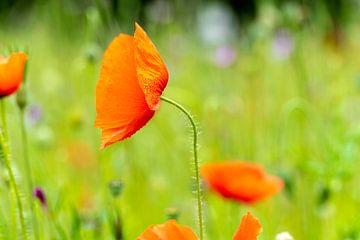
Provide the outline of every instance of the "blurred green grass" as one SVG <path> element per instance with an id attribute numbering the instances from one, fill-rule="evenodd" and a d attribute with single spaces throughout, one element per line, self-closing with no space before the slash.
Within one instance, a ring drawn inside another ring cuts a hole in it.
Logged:
<path id="1" fill-rule="evenodd" d="M 291 33 L 294 49 L 287 60 L 275 59 L 271 50 L 276 30 L 259 24 L 261 34 L 246 35 L 230 43 L 236 52 L 236 62 L 227 68 L 222 68 L 213 63 L 215 47 L 204 44 L 197 35 L 197 29 L 187 30 L 175 22 L 164 26 L 148 23 L 144 27 L 161 53 L 169 69 L 170 79 L 164 94 L 182 103 L 194 114 L 200 128 L 200 157 L 203 162 L 237 159 L 253 161 L 264 165 L 269 172 L 283 177 L 288 185 L 282 193 L 257 205 L 247 206 L 225 201 L 213 193 L 204 192 L 207 237 L 214 240 L 231 239 L 243 214 L 249 210 L 260 219 L 264 229 L 259 239 L 273 239 L 277 232 L 288 231 L 297 239 L 360 239 L 360 224 L 357 214 L 360 199 L 358 171 L 359 167 L 360 113 L 357 106 L 360 101 L 359 69 L 360 63 L 359 27 L 355 26 L 346 29 L 347 40 L 340 47 L 326 40 L 324 32 L 310 26 Z M 73 20 L 65 23 L 41 21 L 53 13 L 39 7 L 22 22 L 0 24 L 1 50 L 14 46 L 29 51 L 28 77 L 29 104 L 39 106 L 42 111 L 41 121 L 32 125 L 28 119 L 27 130 L 29 134 L 30 153 L 35 184 L 45 190 L 53 217 L 71 239 L 112 239 L 111 222 L 113 200 L 108 189 L 108 182 L 119 178 L 124 184 L 124 192 L 115 202 L 121 214 L 125 239 L 135 239 L 147 226 L 165 221 L 167 207 L 178 207 L 181 212 L 179 221 L 196 229 L 195 200 L 192 194 L 192 168 L 190 146 L 190 131 L 185 116 L 164 103 L 149 124 L 130 139 L 114 145 L 103 151 L 98 150 L 101 132 L 93 127 L 95 115 L 95 88 L 101 62 L 101 57 L 107 43 L 118 33 L 124 31 L 132 35 L 132 31 L 114 23 L 109 27 L 98 23 L 96 9 L 91 9 L 78 30 L 71 26 Z M 26 191 L 18 113 L 13 96 L 7 102 L 8 118 L 12 149 L 22 189 Z M 3 239 L 11 239 L 12 229 L 9 211 L 8 186 L 1 180 L 0 232 Z M 37 214 L 44 239 L 61 239 L 46 213 L 38 205 Z M 65 29 L 53 29 L 60 25 Z M 2 167 L 2 176 L 7 174 Z"/>

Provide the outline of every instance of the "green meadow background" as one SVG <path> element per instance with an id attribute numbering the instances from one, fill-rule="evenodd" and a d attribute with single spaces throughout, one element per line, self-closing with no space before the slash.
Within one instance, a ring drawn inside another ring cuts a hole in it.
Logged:
<path id="1" fill-rule="evenodd" d="M 29 208 L 34 200 L 40 239 L 118 239 L 133 240 L 150 225 L 166 222 L 170 208 L 176 208 L 180 213 L 178 222 L 197 230 L 191 147 L 191 129 L 185 117 L 176 109 L 164 102 L 149 124 L 131 138 L 100 151 L 100 130 L 93 127 L 95 116 L 95 89 L 104 50 L 113 37 L 122 32 L 133 34 L 135 21 L 140 23 L 156 45 L 168 67 L 170 78 L 163 95 L 181 102 L 194 115 L 201 133 L 199 155 L 202 163 L 229 160 L 245 160 L 262 164 L 270 174 L 281 176 L 287 184 L 282 192 L 271 198 L 253 205 L 245 205 L 224 199 L 204 188 L 206 236 L 209 240 L 231 240 L 242 216 L 249 210 L 259 219 L 263 227 L 259 240 L 273 240 L 277 233 L 287 231 L 297 240 L 360 240 L 360 162 L 360 21 L 359 1 L 334 0 L 330 1 L 172 1 L 62 0 L 0 0 L 0 53 L 7 55 L 10 51 L 23 50 L 29 54 L 26 81 L 28 104 L 25 119 L 34 185 L 43 188 L 47 198 L 48 208 L 44 209 L 31 195 L 26 178 L 20 127 L 20 116 L 14 95 L 6 99 L 7 118 L 13 159 L 25 206 L 29 232 L 33 229 Z M 6 168 L 0 163 L 0 239 L 19 239 L 20 235 L 15 203 L 11 201 Z M 122 182 L 122 191 L 119 197 L 113 197 L 108 184 L 114 180 Z M 122 224 L 115 224 L 115 210 L 119 214 Z M 123 238 L 116 237 L 115 232 L 122 230 Z"/>

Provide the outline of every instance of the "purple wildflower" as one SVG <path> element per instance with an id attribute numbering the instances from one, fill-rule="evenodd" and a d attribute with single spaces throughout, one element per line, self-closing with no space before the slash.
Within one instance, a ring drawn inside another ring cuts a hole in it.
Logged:
<path id="1" fill-rule="evenodd" d="M 222 47 L 216 48 L 214 61 L 217 66 L 224 68 L 228 67 L 232 65 L 236 59 L 236 51 L 232 47 L 224 46 Z"/>
<path id="2" fill-rule="evenodd" d="M 27 112 L 27 117 L 29 122 L 32 126 L 37 124 L 41 119 L 43 114 L 41 107 L 38 105 L 30 105 Z"/>
<path id="3" fill-rule="evenodd" d="M 47 203 L 45 194 L 42 188 L 38 187 L 36 187 L 33 192 L 33 196 L 39 200 L 41 204 L 44 208 L 47 208 Z"/>
<path id="4" fill-rule="evenodd" d="M 275 35 L 272 45 L 272 51 L 274 58 L 281 60 L 285 60 L 288 59 L 291 54 L 293 50 L 293 40 L 289 33 L 285 30 L 278 30 Z"/>

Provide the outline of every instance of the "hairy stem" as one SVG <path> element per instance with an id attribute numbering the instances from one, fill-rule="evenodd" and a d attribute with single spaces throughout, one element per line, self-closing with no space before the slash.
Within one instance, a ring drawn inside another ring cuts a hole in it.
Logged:
<path id="1" fill-rule="evenodd" d="M 28 146 L 28 139 L 26 130 L 25 125 L 25 110 L 24 108 L 20 108 L 20 120 L 21 134 L 23 150 L 23 155 L 25 168 L 26 176 L 28 184 L 28 190 L 30 205 L 33 223 L 35 240 L 39 239 L 39 232 L 36 215 L 34 207 L 34 203 L 32 195 L 32 192 L 34 188 L 33 180 L 32 175 L 32 170 L 30 162 Z"/>
<path id="2" fill-rule="evenodd" d="M 1 115 L 2 133 L 4 136 L 5 140 L 9 139 L 8 138 L 7 128 L 6 113 L 6 108 L 5 101 L 4 99 L 0 99 Z"/>
<path id="3" fill-rule="evenodd" d="M 2 152 L 2 156 L 6 167 L 8 171 L 10 184 L 14 191 L 17 202 L 21 227 L 23 238 L 24 240 L 28 240 L 28 236 L 25 223 L 24 211 L 19 189 L 16 180 L 11 164 L 11 157 L 9 149 L 8 141 L 7 136 L 6 122 L 5 107 L 4 99 L 1 99 L 1 111 L 2 127 L 2 131 L 0 134 L 0 147 Z"/>
<path id="4" fill-rule="evenodd" d="M 190 121 L 193 132 L 193 154 L 195 169 L 196 190 L 197 194 L 197 200 L 198 216 L 199 232 L 199 236 L 200 240 L 203 240 L 203 235 L 204 230 L 203 221 L 202 198 L 202 197 L 200 181 L 199 164 L 198 155 L 198 133 L 196 125 L 192 116 L 189 111 L 188 111 L 181 105 L 175 101 L 171 99 L 161 96 L 160 98 L 161 100 L 170 104 L 174 106 L 184 113 Z"/>

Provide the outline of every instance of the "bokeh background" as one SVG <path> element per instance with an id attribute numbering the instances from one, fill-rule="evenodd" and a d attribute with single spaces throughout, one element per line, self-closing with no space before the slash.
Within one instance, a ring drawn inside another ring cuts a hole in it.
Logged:
<path id="1" fill-rule="evenodd" d="M 35 185 L 43 189 L 47 197 L 48 209 L 43 209 L 39 203 L 35 209 L 42 239 L 120 239 L 115 232 L 122 231 L 125 240 L 135 239 L 148 225 L 165 222 L 170 208 L 179 210 L 179 223 L 196 228 L 195 198 L 193 194 L 193 166 L 191 160 L 191 132 L 185 116 L 164 103 L 149 124 L 130 139 L 100 151 L 100 130 L 93 128 L 95 116 L 95 89 L 103 53 L 112 38 L 121 32 L 133 34 L 135 21 L 141 24 L 156 45 L 169 69 L 170 79 L 164 94 L 182 103 L 193 113 L 200 128 L 200 157 L 202 162 L 208 162 L 238 159 L 260 163 L 272 174 L 281 176 L 287 185 L 281 193 L 260 203 L 249 206 L 226 200 L 205 190 L 204 194 L 207 240 L 227 240 L 231 238 L 242 216 L 249 210 L 262 221 L 263 229 L 260 240 L 274 239 L 277 233 L 287 231 L 297 240 L 360 240 L 360 188 L 359 164 L 360 151 L 360 0 L 300 0 L 296 1 L 234 0 L 221 1 L 193 0 L 0 0 L 0 53 L 7 55 L 10 51 L 23 50 L 29 54 L 26 83 L 29 105 L 26 112 L 26 127 L 29 137 L 29 149 Z M 24 194 L 26 208 L 30 205 L 24 176 L 23 147 L 21 143 L 19 112 L 13 97 L 6 101 L 11 144 L 19 182 Z M 10 201 L 5 168 L 1 165 L 0 200 L 0 236 L 4 239 L 13 239 L 16 220 L 8 212 L 16 206 Z M 114 198 L 108 186 L 114 180 L 122 182 L 122 194 Z M 121 225 L 114 221 L 114 209 L 120 213 Z"/>

